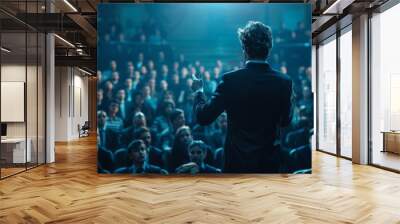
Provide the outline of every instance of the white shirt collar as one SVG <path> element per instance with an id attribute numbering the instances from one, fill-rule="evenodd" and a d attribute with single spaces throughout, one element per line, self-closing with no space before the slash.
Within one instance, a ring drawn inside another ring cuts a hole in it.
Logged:
<path id="1" fill-rule="evenodd" d="M 267 61 L 263 60 L 248 60 L 244 63 L 247 65 L 249 63 L 254 63 L 267 64 Z"/>

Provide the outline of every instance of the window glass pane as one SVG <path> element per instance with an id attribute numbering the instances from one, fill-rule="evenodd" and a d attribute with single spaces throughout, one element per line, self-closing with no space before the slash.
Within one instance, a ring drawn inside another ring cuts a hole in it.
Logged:
<path id="1" fill-rule="evenodd" d="M 352 156 L 352 34 L 351 30 L 341 35 L 340 40 L 340 98 L 340 117 L 341 125 L 340 123 L 341 131 L 341 145 L 340 147 L 341 151 L 341 155 L 351 158 Z"/>
<path id="2" fill-rule="evenodd" d="M 393 27 L 398 27 L 398 21 L 400 21 L 400 3 L 392 8 L 380 14 L 374 15 L 372 21 L 372 52 L 371 56 L 372 60 L 371 95 L 371 116 L 372 123 L 371 127 L 372 139 L 372 163 L 398 170 L 400 170 L 400 112 L 399 108 L 400 84 L 400 64 L 398 58 L 398 52 L 400 52 L 400 45 L 398 41 L 400 38 L 400 32 Z"/>
<path id="3" fill-rule="evenodd" d="M 37 97 L 37 81 L 38 69 L 37 65 L 38 61 L 38 52 L 37 45 L 38 37 L 36 32 L 28 32 L 27 35 L 28 40 L 27 42 L 28 52 L 26 89 L 27 89 L 26 100 L 27 108 L 26 106 L 27 114 L 27 141 L 29 145 L 31 153 L 30 154 L 30 160 L 28 163 L 28 168 L 33 167 L 37 165 L 38 156 L 37 132 L 38 132 L 37 127 Z"/>
<path id="4" fill-rule="evenodd" d="M 319 46 L 318 51 L 318 93 L 319 91 L 318 100 L 318 111 L 319 115 L 318 128 L 318 148 L 327 152 L 336 153 L 336 41 L 334 37 L 333 40 Z"/>
<path id="5" fill-rule="evenodd" d="M 25 170 L 26 163 L 31 161 L 30 143 L 27 144 L 26 139 L 25 99 L 26 83 L 26 32 L 3 32 L 1 35 L 1 46 L 7 50 L 1 50 L 1 117 L 1 121 L 3 128 L 1 144 L 1 154 L 2 178 Z"/>

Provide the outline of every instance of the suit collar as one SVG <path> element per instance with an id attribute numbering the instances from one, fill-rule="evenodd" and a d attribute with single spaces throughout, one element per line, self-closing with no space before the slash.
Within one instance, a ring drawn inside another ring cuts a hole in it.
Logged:
<path id="1" fill-rule="evenodd" d="M 268 62 L 260 60 L 247 60 L 245 64 L 245 68 L 252 68 L 266 70 L 272 70 L 269 64 L 268 63 Z"/>

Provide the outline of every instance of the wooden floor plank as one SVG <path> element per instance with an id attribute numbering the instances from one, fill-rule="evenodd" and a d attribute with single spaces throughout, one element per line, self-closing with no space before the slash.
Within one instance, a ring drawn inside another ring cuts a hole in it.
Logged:
<path id="1" fill-rule="evenodd" d="M 400 223 L 400 175 L 369 166 L 355 165 L 349 161 L 318 152 L 313 152 L 313 175 L 235 175 L 213 176 L 159 176 L 101 175 L 96 173 L 96 145 L 94 136 L 65 144 L 56 144 L 56 163 L 42 166 L 0 181 L 0 223 Z"/>

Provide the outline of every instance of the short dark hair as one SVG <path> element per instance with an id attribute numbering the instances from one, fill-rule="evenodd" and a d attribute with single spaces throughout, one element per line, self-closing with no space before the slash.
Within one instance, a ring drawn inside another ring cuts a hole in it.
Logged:
<path id="1" fill-rule="evenodd" d="M 113 100 L 109 105 L 109 109 L 111 109 L 113 107 L 119 107 L 119 102 L 117 100 Z"/>
<path id="2" fill-rule="evenodd" d="M 272 42 L 272 32 L 270 27 L 260 22 L 256 21 L 249 21 L 245 27 L 238 29 L 238 34 L 242 47 L 246 53 L 249 59 L 263 59 L 265 60 L 268 56 L 272 48 L 273 43 Z"/>
<path id="3" fill-rule="evenodd" d="M 174 101 L 170 100 L 166 100 L 162 101 L 159 105 L 159 108 L 158 109 L 159 113 L 163 114 L 165 110 L 166 107 L 170 105 L 172 105 L 173 108 L 175 108 L 175 104 Z"/>
<path id="4" fill-rule="evenodd" d="M 202 149 L 203 152 L 206 152 L 207 150 L 207 145 L 201 140 L 194 140 L 196 141 L 191 141 L 193 142 L 189 145 L 188 149 L 190 149 L 197 146 Z"/>
<path id="5" fill-rule="evenodd" d="M 136 139 L 140 139 L 140 138 L 142 135 L 143 134 L 147 132 L 150 133 L 150 129 L 146 127 L 141 127 L 137 129 L 134 133 L 135 140 Z"/>
<path id="6" fill-rule="evenodd" d="M 135 150 L 137 150 L 140 145 L 145 143 L 144 142 L 144 141 L 140 139 L 135 139 L 137 140 L 134 140 L 129 144 L 127 148 L 127 152 L 130 154 Z"/>
<path id="7" fill-rule="evenodd" d="M 184 115 L 184 111 L 181 109 L 178 108 L 174 110 L 170 116 L 170 117 L 172 121 L 176 119 L 178 116 L 182 114 L 183 115 Z"/>
<path id="8" fill-rule="evenodd" d="M 182 131 L 187 130 L 190 132 L 191 132 L 191 130 L 189 126 L 187 126 L 185 125 L 177 129 L 176 134 L 176 136 L 180 136 Z"/>
<path id="9" fill-rule="evenodd" d="M 97 112 L 97 116 L 98 118 L 104 115 L 107 116 L 107 113 L 105 111 L 101 110 L 100 110 L 98 111 Z"/>

